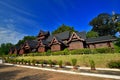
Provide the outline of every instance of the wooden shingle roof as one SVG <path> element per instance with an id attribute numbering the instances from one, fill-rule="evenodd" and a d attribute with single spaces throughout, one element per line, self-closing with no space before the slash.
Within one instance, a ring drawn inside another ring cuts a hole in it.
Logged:
<path id="1" fill-rule="evenodd" d="M 46 36 L 49 36 L 50 32 L 49 34 L 49 31 L 45 31 L 41 30 L 40 31 L 38 35 L 39 37 L 41 33 Z"/>
<path id="2" fill-rule="evenodd" d="M 76 32 L 77 35 L 83 39 L 86 39 L 86 32 L 84 31 L 82 32 Z"/>
<path id="3" fill-rule="evenodd" d="M 68 31 L 67 31 L 54 35 L 49 36 L 47 40 L 49 42 L 51 42 L 52 38 L 55 37 L 59 38 L 60 40 L 64 40 L 69 39 L 70 35 L 70 32 Z"/>
<path id="4" fill-rule="evenodd" d="M 24 43 L 29 43 L 27 44 L 31 47 L 29 48 L 36 48 L 36 47 L 38 43 L 38 41 L 36 40 L 28 40 Z"/>
<path id="5" fill-rule="evenodd" d="M 86 43 L 95 43 L 108 41 L 112 41 L 116 40 L 116 38 L 111 36 L 100 36 L 102 37 L 92 38 L 88 38 L 86 39 Z"/>

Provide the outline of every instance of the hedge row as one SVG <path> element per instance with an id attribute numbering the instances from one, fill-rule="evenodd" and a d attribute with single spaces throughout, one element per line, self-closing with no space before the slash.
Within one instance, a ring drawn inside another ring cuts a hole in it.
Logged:
<path id="1" fill-rule="evenodd" d="M 66 49 L 62 51 L 52 52 L 49 53 L 49 55 L 70 55 L 83 54 L 91 54 L 104 53 L 114 53 L 114 50 L 111 48 L 102 48 L 92 49 L 87 48 L 83 49 L 71 50 Z"/>
<path id="2" fill-rule="evenodd" d="M 116 61 L 111 61 L 106 65 L 110 68 L 119 68 L 120 70 L 120 60 Z"/>
<path id="3" fill-rule="evenodd" d="M 71 66 L 70 65 L 75 66 L 76 66 L 77 62 L 77 59 L 71 59 L 71 61 L 70 62 L 66 62 L 62 63 L 64 62 L 61 60 L 56 61 L 58 60 L 41 60 L 43 59 L 39 60 L 34 60 L 36 59 L 31 60 L 27 59 L 29 60 L 21 59 L 14 59 L 8 58 L 4 61 L 7 63 L 18 64 L 31 65 L 35 66 L 36 65 L 41 64 L 43 68 L 43 64 L 46 65 L 47 64 L 51 66 L 54 65 L 59 65 L 60 68 L 61 66 L 62 68 L 63 64 L 66 66 L 69 66 L 67 65 Z M 78 66 L 78 65 L 77 64 L 77 66 Z"/>
<path id="4" fill-rule="evenodd" d="M 35 60 L 34 58 L 33 60 L 24 60 L 24 59 L 11 59 L 11 58 L 7 58 L 5 61 L 5 62 L 7 62 L 7 63 L 13 63 L 13 64 L 25 64 L 26 65 L 27 64 L 27 65 L 36 65 L 37 64 L 38 65 L 39 64 L 59 65 L 60 67 L 62 67 L 63 63 L 65 66 L 71 66 L 72 65 L 72 66 L 75 66 L 77 64 L 77 59 L 71 59 L 71 61 L 70 62 L 64 62 L 65 61 L 59 60 L 58 62 L 57 60 Z M 117 68 L 120 69 L 120 60 L 117 61 L 110 61 L 110 62 L 108 62 L 107 67 L 109 67 L 109 68 Z M 93 60 L 88 61 L 90 62 L 90 66 L 91 66 L 91 68 L 94 68 L 95 69 L 95 62 Z M 63 62 L 64 62 L 64 63 Z"/>
<path id="5" fill-rule="evenodd" d="M 44 56 L 57 55 L 71 55 L 84 54 L 91 54 L 104 53 L 114 53 L 114 49 L 110 48 L 98 48 L 94 49 L 84 48 L 86 49 L 82 49 L 72 50 L 65 49 L 62 51 L 51 52 L 49 49 L 47 52 L 39 53 L 34 53 L 24 54 L 24 56 Z M 14 54 L 12 55 L 11 56 L 15 57 L 13 56 L 17 56 Z"/>

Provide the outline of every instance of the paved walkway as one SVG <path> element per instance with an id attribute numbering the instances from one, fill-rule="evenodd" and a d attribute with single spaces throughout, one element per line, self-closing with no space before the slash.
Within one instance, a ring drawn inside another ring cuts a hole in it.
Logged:
<path id="1" fill-rule="evenodd" d="M 54 71 L 54 72 L 68 73 L 68 74 L 77 74 L 77 75 L 94 76 L 94 77 L 111 78 L 111 79 L 117 79 L 120 80 L 120 76 L 117 76 L 117 75 L 107 75 L 107 74 L 95 74 L 95 73 L 73 72 L 73 71 L 65 71 L 65 70 L 55 70 L 56 69 L 40 68 L 40 67 L 26 66 L 27 65 L 9 64 L 9 63 L 4 63 L 4 65 L 13 65 L 13 66 L 17 66 L 17 67 L 31 68 L 31 69 L 40 69 L 40 70 L 46 70 L 46 71 Z M 98 68 L 100 70 L 102 69 L 102 70 L 113 70 L 113 71 L 120 71 L 119 69 Z M 85 69 L 85 68 L 88 69 L 87 67 L 81 67 L 82 69 Z M 90 68 L 89 69 L 90 69 Z"/>

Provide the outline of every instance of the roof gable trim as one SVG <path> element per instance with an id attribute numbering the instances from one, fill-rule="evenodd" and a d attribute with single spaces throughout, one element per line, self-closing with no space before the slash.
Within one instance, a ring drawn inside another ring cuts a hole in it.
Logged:
<path id="1" fill-rule="evenodd" d="M 47 46 L 43 44 L 42 40 L 41 40 L 39 41 L 37 46 L 39 47 L 40 46 Z"/>
<path id="2" fill-rule="evenodd" d="M 83 41 L 85 40 L 80 37 L 74 32 L 73 32 L 69 39 L 67 43 L 69 43 L 73 38 L 77 38 L 79 40 Z"/>
<path id="3" fill-rule="evenodd" d="M 54 36 L 50 44 L 48 45 L 52 45 L 53 43 L 60 44 L 62 43 L 55 37 Z"/>

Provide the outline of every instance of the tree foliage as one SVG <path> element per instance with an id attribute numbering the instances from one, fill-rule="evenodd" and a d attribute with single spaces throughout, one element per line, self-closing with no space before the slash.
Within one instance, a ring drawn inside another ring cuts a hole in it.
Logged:
<path id="1" fill-rule="evenodd" d="M 16 45 L 16 46 L 20 46 L 22 44 L 27 40 L 35 40 L 37 38 L 34 36 L 23 36 L 25 37 L 21 40 L 19 40 L 17 44 Z"/>
<path id="2" fill-rule="evenodd" d="M 9 53 L 9 49 L 12 47 L 16 46 L 20 46 L 22 44 L 27 40 L 33 40 L 37 38 L 34 36 L 25 36 L 21 41 L 20 39 L 16 45 L 14 45 L 11 43 L 2 43 L 0 47 L 0 55 L 5 55 Z"/>
<path id="3" fill-rule="evenodd" d="M 117 38 L 117 39 L 115 43 L 116 46 L 120 47 L 120 38 Z"/>
<path id="4" fill-rule="evenodd" d="M 119 29 L 120 25 L 119 23 L 118 23 L 120 18 L 120 14 L 116 14 L 112 15 L 105 13 L 101 13 L 103 14 L 99 14 L 98 16 L 91 20 L 89 24 L 92 26 L 92 31 L 93 31 L 97 32 L 99 36 L 115 35 L 116 33 L 116 32 L 120 31 L 120 27 Z"/>
<path id="5" fill-rule="evenodd" d="M 9 50 L 12 46 L 15 46 L 11 43 L 2 43 L 0 47 L 0 55 L 4 55 L 8 54 Z"/>
<path id="6" fill-rule="evenodd" d="M 118 23 L 117 21 L 115 25 L 117 26 L 116 31 L 118 31 L 120 34 L 120 20 Z"/>
<path id="7" fill-rule="evenodd" d="M 53 35 L 59 33 L 66 31 L 70 31 L 71 32 L 75 31 L 74 28 L 63 24 L 61 26 L 52 32 Z"/>
<path id="8" fill-rule="evenodd" d="M 89 31 L 89 33 L 88 31 L 86 35 L 87 37 L 88 38 L 98 37 L 99 36 L 97 32 L 92 31 Z"/>

